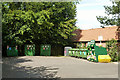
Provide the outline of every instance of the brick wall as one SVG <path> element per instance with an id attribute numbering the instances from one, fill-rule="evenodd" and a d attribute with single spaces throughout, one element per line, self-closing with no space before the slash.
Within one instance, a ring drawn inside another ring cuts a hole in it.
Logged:
<path id="1" fill-rule="evenodd" d="M 106 47 L 106 43 L 104 42 L 101 43 L 102 45 L 102 47 Z M 96 42 L 96 46 L 99 46 L 100 43 L 97 43 Z"/>

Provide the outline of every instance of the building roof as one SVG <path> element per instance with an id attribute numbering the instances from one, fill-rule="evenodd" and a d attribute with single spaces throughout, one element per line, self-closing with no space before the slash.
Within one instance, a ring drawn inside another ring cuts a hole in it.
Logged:
<path id="1" fill-rule="evenodd" d="M 92 29 L 84 30 L 76 29 L 73 33 L 77 34 L 76 35 L 72 37 L 72 40 L 77 42 L 82 41 L 88 41 L 92 40 L 99 41 L 98 38 L 98 36 L 102 36 L 103 38 L 102 42 L 103 41 L 107 41 L 113 39 L 111 38 L 118 40 L 118 36 L 116 35 L 117 29 L 119 27 L 115 26 L 110 27 L 100 28 Z"/>

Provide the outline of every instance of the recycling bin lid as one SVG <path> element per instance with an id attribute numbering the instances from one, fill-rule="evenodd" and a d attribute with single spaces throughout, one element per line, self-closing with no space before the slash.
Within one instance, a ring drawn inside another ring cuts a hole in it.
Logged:
<path id="1" fill-rule="evenodd" d="M 66 48 L 73 48 L 71 47 L 63 47 Z"/>
<path id="2" fill-rule="evenodd" d="M 71 50 L 80 50 L 77 48 L 71 48 L 73 49 L 68 49 Z"/>

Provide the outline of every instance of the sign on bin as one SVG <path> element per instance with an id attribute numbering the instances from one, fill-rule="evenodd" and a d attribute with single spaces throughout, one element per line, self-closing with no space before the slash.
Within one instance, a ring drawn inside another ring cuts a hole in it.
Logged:
<path id="1" fill-rule="evenodd" d="M 32 45 L 25 45 L 25 55 L 28 56 L 34 56 L 35 54 L 35 44 L 30 44 Z"/>
<path id="2" fill-rule="evenodd" d="M 86 55 L 86 52 L 84 52 L 84 55 Z"/>
<path id="3" fill-rule="evenodd" d="M 7 50 L 9 47 L 10 46 L 7 46 Z"/>
<path id="4" fill-rule="evenodd" d="M 7 56 L 18 56 L 18 50 L 16 48 L 18 47 L 14 46 L 7 46 Z"/>
<path id="5" fill-rule="evenodd" d="M 40 52 L 41 50 L 40 55 L 43 56 L 50 56 L 51 54 L 51 45 L 47 44 L 42 44 L 40 48 L 41 49 Z"/>
<path id="6" fill-rule="evenodd" d="M 81 52 L 80 50 L 80 54 L 81 56 Z"/>
<path id="7" fill-rule="evenodd" d="M 74 55 L 74 50 L 73 53 Z"/>
<path id="8" fill-rule="evenodd" d="M 9 50 L 11 50 L 11 47 L 9 47 Z"/>

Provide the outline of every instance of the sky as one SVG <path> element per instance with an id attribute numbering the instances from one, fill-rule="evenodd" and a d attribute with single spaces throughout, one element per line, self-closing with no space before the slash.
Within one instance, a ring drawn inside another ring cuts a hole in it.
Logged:
<path id="1" fill-rule="evenodd" d="M 97 19 L 96 16 L 105 16 L 106 15 L 105 12 L 104 6 L 111 6 L 112 4 L 113 3 L 109 0 L 83 0 L 79 2 L 81 3 L 79 4 L 77 4 L 77 16 L 76 17 L 77 21 L 76 26 L 81 29 L 83 30 L 87 29 L 100 28 L 101 25 Z"/>

